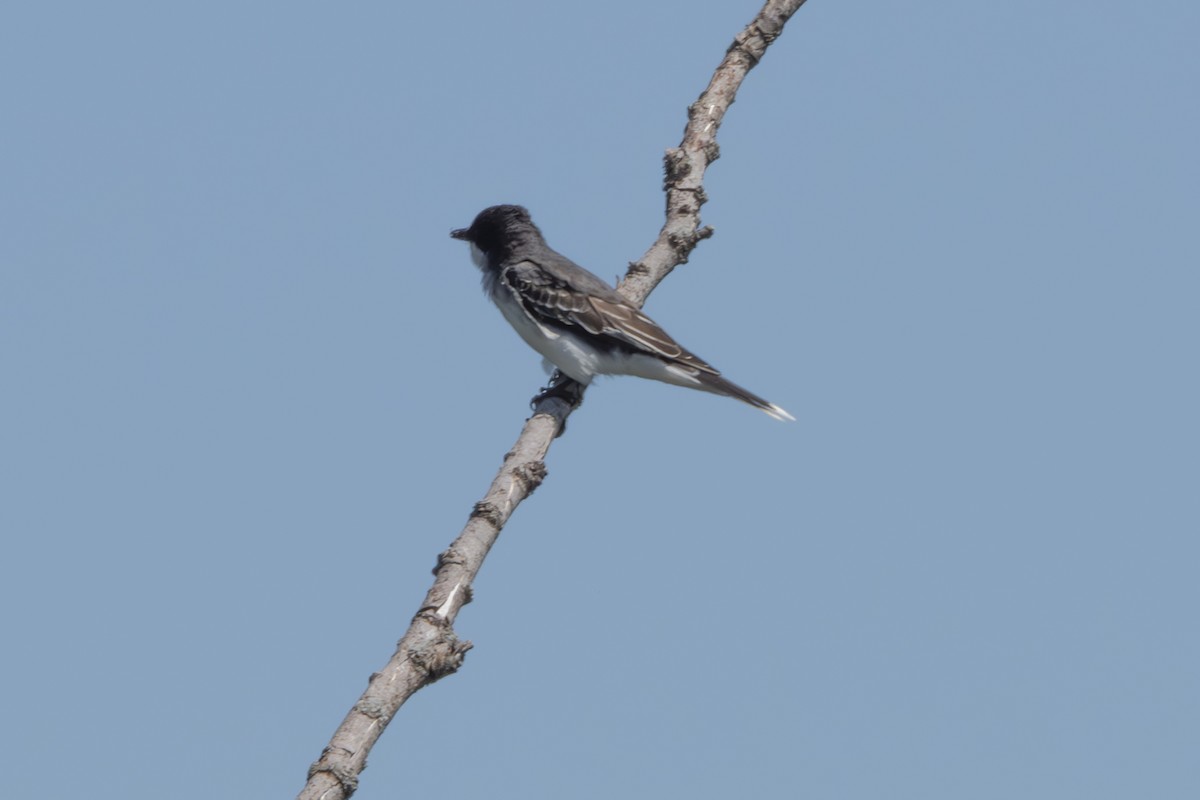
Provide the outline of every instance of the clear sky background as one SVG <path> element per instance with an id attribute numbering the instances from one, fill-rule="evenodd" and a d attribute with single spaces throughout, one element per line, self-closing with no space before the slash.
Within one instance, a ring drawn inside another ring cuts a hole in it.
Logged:
<path id="1" fill-rule="evenodd" d="M 750 76 L 723 126 L 703 217 L 717 232 L 651 296 L 647 310 L 689 348 L 799 418 L 786 425 L 726 399 L 626 378 L 598 383 L 548 458 L 549 478 L 504 531 L 456 628 L 476 645 L 461 672 L 415 696 L 372 754 L 358 797 L 559 798 L 1194 798 L 1200 796 L 1200 372 L 1200 53 L 1193 2 L 811 2 Z M 446 235 L 498 201 L 528 205 L 552 245 L 609 279 L 644 252 L 662 223 L 661 158 L 734 34 L 757 12 L 756 0 L 600 3 L 8 3 L 0 14 L 0 607 L 4 636 L 0 736 L 10 797 L 290 797 L 371 673 L 384 664 L 427 588 L 436 556 L 455 536 L 520 429 L 541 365 L 483 297 L 464 246 Z"/>

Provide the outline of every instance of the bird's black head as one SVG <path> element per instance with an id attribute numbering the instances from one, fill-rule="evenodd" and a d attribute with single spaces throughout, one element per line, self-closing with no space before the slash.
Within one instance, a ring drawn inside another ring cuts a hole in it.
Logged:
<path id="1" fill-rule="evenodd" d="M 523 207 L 515 205 L 496 205 L 481 211 L 468 228 L 452 230 L 450 236 L 470 243 L 487 257 L 490 262 L 498 263 L 504 260 L 522 245 L 543 242 L 540 231 L 532 221 L 528 211 Z"/>

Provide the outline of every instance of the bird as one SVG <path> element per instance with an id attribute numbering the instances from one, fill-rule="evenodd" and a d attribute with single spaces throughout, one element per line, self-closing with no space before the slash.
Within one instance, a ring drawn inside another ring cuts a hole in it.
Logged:
<path id="1" fill-rule="evenodd" d="M 756 408 L 780 421 L 795 421 L 791 413 L 723 378 L 718 370 L 678 344 L 665 330 L 603 280 L 550 247 L 524 207 L 517 205 L 495 205 L 482 210 L 468 227 L 450 231 L 450 237 L 469 243 L 472 260 L 481 271 L 484 291 L 519 335 L 550 364 L 581 385 L 588 386 L 596 375 L 631 375 L 734 398 Z"/>

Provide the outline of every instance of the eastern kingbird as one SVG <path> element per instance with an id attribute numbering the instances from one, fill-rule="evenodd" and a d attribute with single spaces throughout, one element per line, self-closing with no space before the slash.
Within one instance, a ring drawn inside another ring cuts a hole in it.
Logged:
<path id="1" fill-rule="evenodd" d="M 482 270 L 484 290 L 510 324 L 529 345 L 570 378 L 586 387 L 595 375 L 632 375 L 736 398 L 780 420 L 795 420 L 787 411 L 721 377 L 719 371 L 679 345 L 663 329 L 601 279 L 549 247 L 525 207 L 498 204 L 479 213 L 469 228 L 452 230 L 451 237 L 470 243 L 472 260 Z"/>

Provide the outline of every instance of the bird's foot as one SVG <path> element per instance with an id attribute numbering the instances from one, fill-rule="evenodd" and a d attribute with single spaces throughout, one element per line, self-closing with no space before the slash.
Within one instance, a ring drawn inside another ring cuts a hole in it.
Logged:
<path id="1" fill-rule="evenodd" d="M 566 376 L 560 371 L 555 371 L 548 385 L 530 400 L 531 408 L 535 410 L 544 402 L 550 400 L 557 400 L 565 404 L 569 408 L 560 410 L 551 408 L 547 410 L 560 421 L 560 428 L 557 436 L 561 436 L 566 431 L 566 415 L 581 405 L 586 386 Z"/>
<path id="2" fill-rule="evenodd" d="M 560 371 L 556 371 L 547 386 L 543 388 L 531 400 L 531 407 L 535 407 L 544 400 L 557 398 L 567 403 L 571 409 L 578 408 L 582 401 L 585 386 L 565 375 Z"/>

